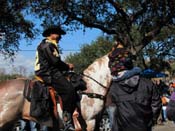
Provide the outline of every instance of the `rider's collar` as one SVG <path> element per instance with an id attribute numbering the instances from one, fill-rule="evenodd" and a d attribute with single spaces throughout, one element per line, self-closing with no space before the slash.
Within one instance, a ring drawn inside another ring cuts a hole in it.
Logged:
<path id="1" fill-rule="evenodd" d="M 53 40 L 48 37 L 47 37 L 46 41 L 48 41 L 50 43 L 55 44 L 53 45 L 57 46 L 57 44 L 56 40 Z"/>

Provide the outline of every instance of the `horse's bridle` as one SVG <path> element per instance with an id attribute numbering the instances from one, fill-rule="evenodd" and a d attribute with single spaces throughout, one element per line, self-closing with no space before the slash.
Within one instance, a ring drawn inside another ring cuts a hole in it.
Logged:
<path id="1" fill-rule="evenodd" d="M 96 93 L 94 93 L 82 92 L 80 93 L 88 96 L 88 97 L 93 98 L 98 98 L 102 100 L 105 100 L 106 98 L 107 97 Z M 81 75 L 91 79 L 92 80 L 104 88 L 106 89 L 108 88 L 93 78 L 89 76 L 82 73 L 83 74 L 79 74 Z"/>
<path id="2" fill-rule="evenodd" d="M 83 74 L 80 75 L 87 77 L 88 78 L 89 78 L 94 81 L 98 84 L 104 88 L 106 88 L 106 89 L 108 88 L 93 78 L 87 75 Z"/>

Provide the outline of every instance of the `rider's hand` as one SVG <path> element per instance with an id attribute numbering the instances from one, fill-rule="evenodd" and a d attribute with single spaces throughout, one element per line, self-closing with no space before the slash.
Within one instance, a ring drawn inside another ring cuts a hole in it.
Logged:
<path id="1" fill-rule="evenodd" d="M 70 63 L 68 63 L 69 69 L 72 70 L 74 69 L 74 65 Z"/>

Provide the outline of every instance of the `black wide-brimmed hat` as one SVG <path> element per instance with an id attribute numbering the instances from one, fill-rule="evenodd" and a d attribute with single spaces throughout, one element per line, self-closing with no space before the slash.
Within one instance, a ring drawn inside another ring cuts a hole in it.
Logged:
<path id="1" fill-rule="evenodd" d="M 44 31 L 42 35 L 45 37 L 47 37 L 51 35 L 49 34 L 54 34 L 65 35 L 66 33 L 63 29 L 62 30 L 60 26 L 52 26 L 50 27 L 49 27 L 45 30 Z"/>

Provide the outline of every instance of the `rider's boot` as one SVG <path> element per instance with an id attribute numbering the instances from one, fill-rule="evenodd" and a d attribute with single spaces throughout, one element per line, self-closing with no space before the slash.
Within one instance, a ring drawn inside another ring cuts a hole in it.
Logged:
<path id="1" fill-rule="evenodd" d="M 67 131 L 75 131 L 75 129 L 72 123 L 72 118 L 71 113 L 69 113 L 66 111 L 64 111 L 63 114 L 63 120 L 65 128 L 69 130 Z"/>

